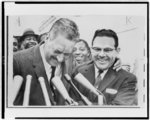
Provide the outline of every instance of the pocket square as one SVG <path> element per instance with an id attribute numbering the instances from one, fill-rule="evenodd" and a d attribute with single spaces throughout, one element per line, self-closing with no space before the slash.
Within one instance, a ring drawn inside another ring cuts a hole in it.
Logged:
<path id="1" fill-rule="evenodd" d="M 104 91 L 107 93 L 112 94 L 116 94 L 118 91 L 116 89 L 108 88 Z"/>

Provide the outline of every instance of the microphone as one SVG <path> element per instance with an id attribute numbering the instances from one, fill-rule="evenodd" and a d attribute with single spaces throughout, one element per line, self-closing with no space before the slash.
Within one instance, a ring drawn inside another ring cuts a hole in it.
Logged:
<path id="1" fill-rule="evenodd" d="M 38 79 L 40 83 L 44 97 L 45 101 L 47 106 L 51 106 L 51 103 L 49 99 L 48 93 L 46 88 L 45 81 L 43 77 L 39 77 L 39 79 Z"/>
<path id="2" fill-rule="evenodd" d="M 77 92 L 84 103 L 86 105 L 92 105 L 92 103 L 87 99 L 88 98 L 84 96 L 77 88 L 73 83 L 70 76 L 67 74 L 64 75 L 66 79 L 76 91 Z"/>
<path id="3" fill-rule="evenodd" d="M 84 76 L 80 73 L 78 73 L 74 78 L 76 81 L 88 89 L 96 95 L 99 95 L 98 91 L 96 89 Z"/>
<path id="4" fill-rule="evenodd" d="M 19 75 L 15 75 L 17 76 L 14 76 L 12 83 L 12 86 L 14 91 L 12 92 L 13 91 L 9 91 L 11 92 L 10 94 L 10 98 L 11 102 L 10 100 L 11 105 L 13 105 L 13 103 L 19 91 L 23 81 L 23 77 Z"/>
<path id="5" fill-rule="evenodd" d="M 27 75 L 26 78 L 26 82 L 24 95 L 23 106 L 28 106 L 29 104 L 29 99 L 30 93 L 30 89 L 32 77 L 31 75 Z"/>
<path id="6" fill-rule="evenodd" d="M 54 76 L 52 80 L 51 80 L 53 84 L 56 88 L 58 91 L 69 105 L 75 105 L 74 100 L 73 102 L 72 97 L 71 99 L 65 87 L 60 78 L 61 77 L 56 76 L 55 77 Z"/>
<path id="7" fill-rule="evenodd" d="M 74 78 L 76 81 L 88 89 L 93 93 L 98 96 L 98 104 L 101 105 L 103 104 L 103 97 L 105 100 L 105 96 L 91 84 L 81 73 L 78 73 Z"/>

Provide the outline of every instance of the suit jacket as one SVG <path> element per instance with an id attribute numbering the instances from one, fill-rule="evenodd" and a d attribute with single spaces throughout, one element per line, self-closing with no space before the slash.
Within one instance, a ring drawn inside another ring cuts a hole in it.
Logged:
<path id="1" fill-rule="evenodd" d="M 109 68 L 103 79 L 100 83 L 98 89 L 98 90 L 102 92 L 105 97 L 105 104 L 110 105 L 133 105 L 137 104 L 136 97 L 137 92 L 136 85 L 137 81 L 136 77 L 132 74 L 122 69 L 117 72 L 111 68 Z M 94 85 L 95 81 L 95 69 L 94 64 L 91 60 L 91 62 L 87 63 L 76 68 L 72 76 L 74 77 L 76 74 L 80 72 L 82 74 L 87 78 L 92 85 Z M 79 90 L 91 101 L 94 103 L 97 102 L 97 97 L 83 86 L 73 80 Z M 74 90 L 70 90 L 71 91 L 70 93 L 71 95 L 76 101 L 80 101 L 80 99 L 78 95 L 76 94 Z"/>
<path id="2" fill-rule="evenodd" d="M 20 51 L 15 53 L 13 57 L 13 74 L 16 75 L 21 75 L 23 78 L 23 82 L 20 89 L 18 94 L 14 102 L 14 105 L 22 105 L 23 103 L 23 99 L 25 88 L 26 80 L 26 76 L 28 75 L 32 75 L 32 78 L 30 92 L 29 101 L 29 105 L 45 105 L 45 101 L 44 98 L 40 84 L 38 80 L 39 77 L 44 77 L 45 82 L 47 91 L 48 91 L 49 99 L 51 101 L 52 105 L 64 105 L 64 100 L 58 92 L 59 91 L 55 91 L 56 97 L 54 101 L 54 97 L 52 95 L 52 91 L 49 84 L 45 70 L 43 62 L 41 56 L 39 46 L 41 45 L 37 45 L 37 46 L 24 50 Z M 67 73 L 68 71 L 67 67 L 66 66 L 65 67 L 66 63 L 63 63 L 63 68 L 62 73 L 63 74 Z M 63 75 L 62 76 L 62 80 L 66 88 L 69 89 L 69 87 L 66 81 L 64 80 Z"/>

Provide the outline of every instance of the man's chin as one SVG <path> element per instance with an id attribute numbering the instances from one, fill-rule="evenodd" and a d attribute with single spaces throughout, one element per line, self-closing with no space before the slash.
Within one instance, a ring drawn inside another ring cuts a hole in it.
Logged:
<path id="1" fill-rule="evenodd" d="M 107 64 L 97 64 L 95 65 L 99 68 L 97 69 L 104 70 L 105 70 L 109 68 Z"/>

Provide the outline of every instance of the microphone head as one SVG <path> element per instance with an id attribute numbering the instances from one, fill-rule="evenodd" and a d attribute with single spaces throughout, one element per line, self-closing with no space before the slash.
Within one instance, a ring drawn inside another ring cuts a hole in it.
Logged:
<path id="1" fill-rule="evenodd" d="M 31 80 L 32 78 L 32 76 L 31 75 L 27 75 L 26 78 L 27 80 Z"/>
<path id="2" fill-rule="evenodd" d="M 67 74 L 64 75 L 64 76 L 67 81 L 71 81 L 71 77 Z"/>
<path id="3" fill-rule="evenodd" d="M 64 99 L 69 99 L 70 97 L 63 83 L 60 78 L 60 77 L 55 76 L 52 80 L 51 80 L 53 84 L 56 88 L 60 94 L 61 94 Z"/>
<path id="4" fill-rule="evenodd" d="M 44 78 L 42 77 L 40 77 L 38 78 L 39 82 L 44 82 Z"/>
<path id="5" fill-rule="evenodd" d="M 81 73 L 78 73 L 74 78 L 75 80 L 83 86 L 90 90 L 92 92 L 97 95 L 99 95 L 99 94 L 96 89 Z"/>
<path id="6" fill-rule="evenodd" d="M 23 77 L 19 75 L 15 75 L 17 76 L 14 76 L 14 80 L 23 80 Z"/>

